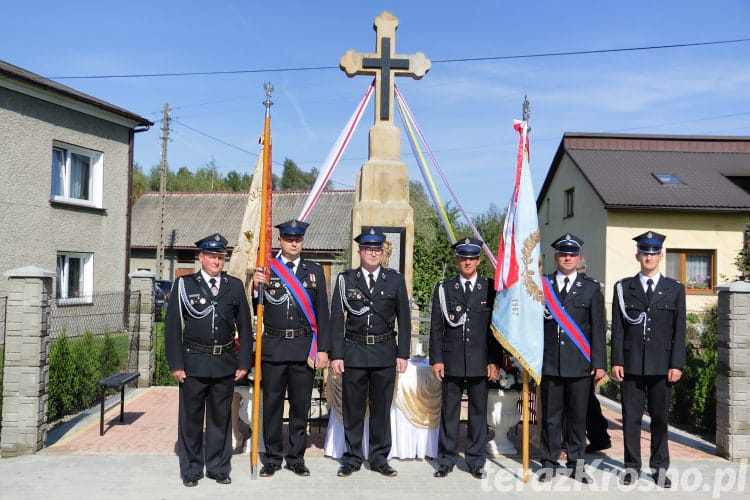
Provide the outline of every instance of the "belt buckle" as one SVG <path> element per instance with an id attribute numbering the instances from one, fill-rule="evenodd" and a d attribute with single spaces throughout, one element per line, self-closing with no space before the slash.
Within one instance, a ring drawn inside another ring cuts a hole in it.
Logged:
<path id="1" fill-rule="evenodd" d="M 221 355 L 223 346 L 221 345 L 214 345 L 212 349 L 212 354 L 215 355 Z"/>
<path id="2" fill-rule="evenodd" d="M 366 345 L 374 345 L 375 343 L 375 336 L 373 335 L 366 335 Z"/>
<path id="3" fill-rule="evenodd" d="M 295 337 L 295 331 L 292 329 L 289 329 L 285 330 L 284 338 L 287 339 L 294 339 Z"/>

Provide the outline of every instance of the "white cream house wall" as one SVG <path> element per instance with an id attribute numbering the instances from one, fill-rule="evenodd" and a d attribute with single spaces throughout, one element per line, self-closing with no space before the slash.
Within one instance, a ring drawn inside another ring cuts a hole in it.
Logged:
<path id="1" fill-rule="evenodd" d="M 555 271 L 554 251 L 550 244 L 562 234 L 570 232 L 584 240 L 583 252 L 587 265 L 587 273 L 599 280 L 605 280 L 606 234 L 606 225 L 607 215 L 600 198 L 566 153 L 561 160 L 555 175 L 550 184 L 538 212 L 541 241 L 541 252 L 543 256 L 543 269 L 545 274 Z M 564 218 L 565 191 L 571 188 L 575 188 L 573 216 Z M 549 220 L 547 220 L 547 206 L 549 206 Z"/>
<path id="2" fill-rule="evenodd" d="M 748 217 L 748 213 L 702 213 L 651 211 L 618 211 L 609 211 L 607 235 L 608 246 L 607 275 L 612 277 L 608 284 L 608 318 L 611 313 L 611 303 L 615 281 L 627 276 L 634 276 L 639 270 L 638 264 L 635 258 L 636 247 L 632 237 L 647 230 L 652 230 L 667 236 L 664 245 L 665 256 L 660 266 L 660 271 L 665 275 L 666 263 L 666 250 L 677 249 L 715 250 L 716 284 L 724 283 L 735 280 L 739 274 L 734 262 L 743 245 L 743 239 Z M 686 297 L 686 310 L 698 312 L 718 301 L 715 293 L 707 294 L 688 293 Z"/>
<path id="3" fill-rule="evenodd" d="M 57 251 L 94 253 L 94 292 L 121 290 L 125 288 L 129 147 L 130 130 L 126 127 L 8 89 L 0 86 L 0 179 L 0 208 L 3 222 L 0 229 L 3 250 L 0 254 L 0 274 L 10 269 L 31 265 L 55 272 Z M 103 152 L 103 175 L 102 212 L 51 205 L 51 169 L 53 140 Z M 0 293 L 7 289 L 7 280 L 0 277 Z"/>

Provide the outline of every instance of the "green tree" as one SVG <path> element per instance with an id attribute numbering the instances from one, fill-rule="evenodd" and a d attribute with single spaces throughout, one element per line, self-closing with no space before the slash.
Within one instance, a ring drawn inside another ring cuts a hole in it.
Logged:
<path id="1" fill-rule="evenodd" d="M 280 180 L 279 189 L 286 190 L 309 190 L 313 185 L 317 176 L 314 169 L 312 173 L 306 173 L 299 168 L 294 161 L 286 158 L 283 164 L 283 172 Z"/>
<path id="2" fill-rule="evenodd" d="M 422 311 L 426 311 L 430 303 L 435 284 L 441 279 L 456 272 L 453 255 L 450 247 L 451 243 L 441 223 L 438 215 L 427 196 L 421 183 L 414 181 L 410 181 L 410 203 L 414 212 L 415 228 L 413 284 L 415 301 Z M 456 218 L 456 209 L 449 209 L 449 217 L 453 223 Z"/>
<path id="3" fill-rule="evenodd" d="M 103 377 L 119 372 L 121 367 L 122 361 L 115 339 L 108 330 L 105 330 L 103 342 L 100 353 L 99 360 L 99 372 L 102 378 Z"/>
<path id="4" fill-rule="evenodd" d="M 499 240 L 503 229 L 505 213 L 500 211 L 496 205 L 492 203 L 486 212 L 478 216 L 474 217 L 472 221 L 491 252 L 496 252 L 498 247 Z M 485 255 L 482 260 L 479 267 L 479 273 L 483 276 L 492 279 L 495 274 L 495 270 L 491 263 L 490 259 Z"/>
<path id="5" fill-rule="evenodd" d="M 133 170 L 131 196 L 131 204 L 135 203 L 139 199 L 141 195 L 149 190 L 149 178 L 143 173 L 142 169 L 138 163 L 134 163 Z"/>

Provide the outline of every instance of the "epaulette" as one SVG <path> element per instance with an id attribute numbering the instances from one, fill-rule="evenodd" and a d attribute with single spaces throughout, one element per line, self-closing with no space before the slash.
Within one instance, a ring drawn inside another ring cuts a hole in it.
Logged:
<path id="1" fill-rule="evenodd" d="M 597 280 L 587 274 L 583 274 L 582 277 L 584 280 L 588 280 L 598 284 L 601 282 Z"/>

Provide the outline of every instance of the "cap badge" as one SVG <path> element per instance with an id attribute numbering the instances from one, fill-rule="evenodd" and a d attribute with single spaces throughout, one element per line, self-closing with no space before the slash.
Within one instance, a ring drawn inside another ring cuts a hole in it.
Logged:
<path id="1" fill-rule="evenodd" d="M 652 232 L 648 232 L 646 236 L 650 239 L 654 237 L 653 236 Z"/>
<path id="2" fill-rule="evenodd" d="M 217 233 L 214 237 L 215 242 L 216 241 L 220 241 L 220 237 Z"/>

